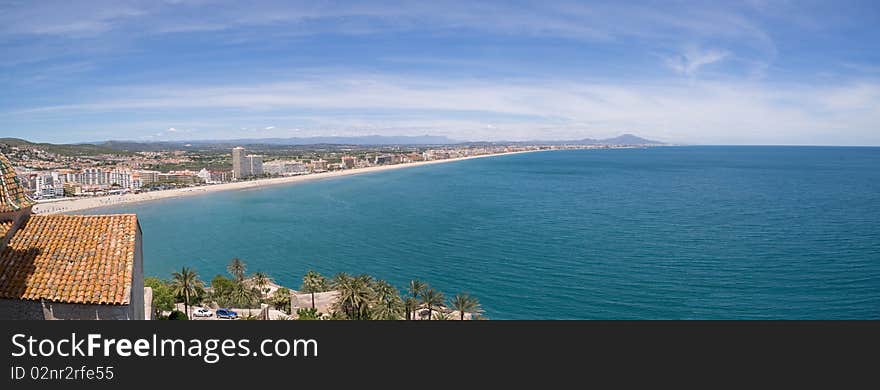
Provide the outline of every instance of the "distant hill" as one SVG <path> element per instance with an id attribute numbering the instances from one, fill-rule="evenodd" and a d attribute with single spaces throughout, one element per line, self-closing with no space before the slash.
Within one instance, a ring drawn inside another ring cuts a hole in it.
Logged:
<path id="1" fill-rule="evenodd" d="M 231 141 L 220 141 L 224 143 L 238 142 L 243 144 L 296 145 L 332 144 L 339 145 L 439 145 L 460 143 L 460 141 L 456 141 L 443 136 L 432 136 L 428 135 L 416 136 L 390 136 L 370 135 L 368 136 L 340 137 L 304 137 L 282 138 L 252 139 L 239 139 Z"/>
<path id="2" fill-rule="evenodd" d="M 31 150 L 38 149 L 51 153 L 66 156 L 90 156 L 106 154 L 121 155 L 128 154 L 119 150 L 100 145 L 88 144 L 62 144 L 36 143 L 16 138 L 0 138 L 0 145 L 4 145 L 7 147 L 16 147 L 20 149 L 27 149 Z"/>
<path id="3" fill-rule="evenodd" d="M 162 142 L 106 141 L 98 145 L 119 150 L 152 150 L 179 149 L 185 146 L 196 148 L 222 148 L 239 145 L 268 146 L 336 145 L 369 146 L 404 145 L 450 145 L 463 144 L 474 145 L 485 144 L 489 145 L 508 144 L 555 145 L 662 145 L 662 142 L 646 139 L 630 134 L 624 134 L 616 137 L 605 139 L 554 140 L 510 141 L 464 141 L 454 140 L 444 136 L 383 136 L 377 135 L 346 137 L 303 137 L 281 138 L 254 138 L 223 140 L 201 140 Z"/>
<path id="4" fill-rule="evenodd" d="M 605 144 L 614 145 L 660 145 L 665 143 L 646 139 L 630 134 L 623 134 L 623 135 L 616 137 L 601 140 L 601 143 Z"/>
<path id="5" fill-rule="evenodd" d="M 178 150 L 189 148 L 196 149 L 225 149 L 237 146 L 268 147 L 273 148 L 289 146 L 317 146 L 324 145 L 343 146 L 347 145 L 354 146 L 417 145 L 447 145 L 460 143 L 461 142 L 441 136 L 387 136 L 371 135 L 369 136 L 343 137 L 303 137 L 281 138 L 255 138 L 220 140 L 159 141 L 147 142 L 125 141 L 111 141 L 99 142 L 98 145 L 115 150 L 136 152 L 143 151 Z"/>
<path id="6" fill-rule="evenodd" d="M 624 134 L 616 137 L 604 139 L 597 139 L 587 138 L 576 140 L 537 140 L 518 142 L 515 144 L 546 145 L 604 145 L 615 146 L 638 145 L 664 145 L 665 143 L 658 141 L 651 140 L 643 138 L 630 134 Z"/>
<path id="7" fill-rule="evenodd" d="M 223 140 L 163 141 L 144 142 L 130 141 L 110 141 L 75 144 L 61 144 L 35 143 L 15 138 L 0 138 L 0 144 L 22 148 L 36 149 L 67 156 L 78 156 L 108 154 L 126 155 L 134 152 L 193 149 L 212 150 L 226 149 L 236 146 L 264 147 L 270 149 L 289 147 L 299 148 L 303 146 L 383 146 L 398 145 L 402 146 L 425 145 L 610 145 L 614 146 L 627 145 L 662 145 L 662 142 L 646 139 L 630 134 L 624 134 L 616 137 L 604 139 L 556 140 L 508 141 L 477 141 L 469 142 L 454 140 L 444 136 L 383 136 L 377 135 L 346 137 L 324 137 L 260 138 Z"/>

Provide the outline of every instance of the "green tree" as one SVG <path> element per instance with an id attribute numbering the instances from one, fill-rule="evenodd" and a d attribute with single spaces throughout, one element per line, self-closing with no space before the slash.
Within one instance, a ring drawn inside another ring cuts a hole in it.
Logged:
<path id="1" fill-rule="evenodd" d="M 174 310 L 169 314 L 168 319 L 169 320 L 188 320 L 188 318 L 186 314 L 178 310 Z"/>
<path id="2" fill-rule="evenodd" d="M 417 279 L 415 279 L 410 281 L 408 288 L 410 294 L 412 298 L 417 299 L 427 287 L 427 284 L 424 283 Z"/>
<path id="3" fill-rule="evenodd" d="M 211 281 L 211 286 L 212 290 L 211 297 L 219 306 L 227 307 L 232 304 L 232 294 L 236 287 L 236 283 L 232 280 L 222 275 L 216 275 Z"/>
<path id="4" fill-rule="evenodd" d="M 427 288 L 422 292 L 420 297 L 422 305 L 425 305 L 428 310 L 428 318 L 431 319 L 433 312 L 433 308 L 438 307 L 443 305 L 445 299 L 443 293 L 435 290 L 432 288 Z"/>
<path id="5" fill-rule="evenodd" d="M 380 280 L 375 282 L 373 287 L 375 300 L 372 312 L 372 319 L 379 320 L 399 320 L 403 312 L 404 306 L 398 292 L 395 288 L 385 281 Z"/>
<path id="6" fill-rule="evenodd" d="M 234 277 L 236 281 L 240 283 L 243 281 L 245 273 L 247 268 L 245 263 L 241 259 L 234 257 L 228 265 L 226 270 Z"/>
<path id="7" fill-rule="evenodd" d="M 305 274 L 301 288 L 302 291 L 311 294 L 312 305 L 312 309 L 315 309 L 315 293 L 327 291 L 327 280 L 318 272 L 311 270 Z"/>
<path id="8" fill-rule="evenodd" d="M 271 278 L 266 274 L 262 272 L 255 272 L 252 277 L 252 281 L 253 285 L 259 289 L 260 295 L 261 297 L 269 290 L 265 287 L 272 282 Z"/>
<path id="9" fill-rule="evenodd" d="M 406 320 L 412 320 L 418 304 L 417 298 L 410 297 L 408 296 L 403 300 L 404 304 L 405 312 L 405 316 Z"/>
<path id="10" fill-rule="evenodd" d="M 251 315 L 251 307 L 256 299 L 257 295 L 257 290 L 247 287 L 242 283 L 237 283 L 233 291 L 231 296 L 232 300 L 236 305 L 240 305 L 248 310 L 248 317 L 252 316 Z"/>
<path id="11" fill-rule="evenodd" d="M 412 310 L 407 314 L 407 320 L 414 319 L 418 306 L 418 301 L 419 297 L 422 293 L 428 286 L 423 282 L 417 279 L 410 280 L 408 287 L 408 291 L 410 295 L 411 300 L 407 301 L 411 303 L 410 309 Z"/>
<path id="12" fill-rule="evenodd" d="M 272 304 L 276 309 L 284 311 L 290 313 L 290 305 L 291 301 L 290 290 L 284 287 L 281 287 L 274 292 L 271 299 Z"/>
<path id="13" fill-rule="evenodd" d="M 196 295 L 202 287 L 203 283 L 198 279 L 198 275 L 195 270 L 186 267 L 182 267 L 181 271 L 173 273 L 172 291 L 175 295 L 184 297 L 185 313 L 189 317 L 189 310 L 190 298 Z"/>
<path id="14" fill-rule="evenodd" d="M 339 310 L 343 312 L 349 319 L 358 320 L 369 318 L 369 305 L 373 298 L 373 292 L 371 288 L 372 278 L 367 275 L 363 275 L 353 278 L 345 274 L 338 274 L 334 282 L 334 287 L 340 294 L 336 304 Z"/>
<path id="15" fill-rule="evenodd" d="M 432 318 L 432 320 L 449 320 L 452 318 L 449 314 L 442 311 L 439 311 L 435 312 Z"/>
<path id="16" fill-rule="evenodd" d="M 167 281 L 153 277 L 148 277 L 144 279 L 144 285 L 147 287 L 151 287 L 152 293 L 153 319 L 159 319 L 163 311 L 170 311 L 174 310 L 175 296 L 172 291 L 172 288 Z"/>
<path id="17" fill-rule="evenodd" d="M 310 308 L 301 308 L 297 310 L 297 320 L 317 320 L 320 318 L 316 309 Z"/>
<path id="18" fill-rule="evenodd" d="M 451 301 L 451 307 L 455 310 L 459 311 L 460 315 L 460 320 L 464 320 L 465 314 L 468 313 L 472 313 L 476 314 L 482 312 L 481 307 L 477 299 L 473 297 L 466 293 L 460 293 L 455 296 Z"/>

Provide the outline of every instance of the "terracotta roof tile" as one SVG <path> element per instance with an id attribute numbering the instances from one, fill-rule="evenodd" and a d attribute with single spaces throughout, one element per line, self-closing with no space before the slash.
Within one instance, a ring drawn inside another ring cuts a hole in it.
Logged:
<path id="1" fill-rule="evenodd" d="M 12 227 L 14 221 L 10 220 L 6 221 L 0 221 L 0 238 L 1 240 Z"/>
<path id="2" fill-rule="evenodd" d="M 132 214 L 120 215 L 77 216 L 69 215 L 33 215 L 18 229 L 0 254 L 0 298 L 37 300 L 41 299 L 70 303 L 101 304 L 127 304 L 129 300 L 138 228 L 137 217 Z"/>
<path id="3" fill-rule="evenodd" d="M 13 212 L 33 205 L 34 201 L 27 196 L 21 186 L 18 178 L 10 161 L 2 154 L 0 154 L 0 213 Z"/>

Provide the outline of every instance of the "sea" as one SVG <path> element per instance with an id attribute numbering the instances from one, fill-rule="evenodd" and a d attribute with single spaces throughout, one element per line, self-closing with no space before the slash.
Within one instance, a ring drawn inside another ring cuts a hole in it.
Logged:
<path id="1" fill-rule="evenodd" d="M 98 209 L 89 213 L 137 213 L 143 232 L 145 274 L 166 278 L 184 266 L 195 268 L 205 282 L 222 273 L 233 256 L 245 260 L 249 272 L 265 271 L 280 284 L 296 289 L 307 270 L 315 270 L 329 277 L 337 273 L 370 274 L 404 289 L 410 279 L 420 279 L 450 297 L 463 291 L 477 297 L 489 319 L 880 319 L 880 147 L 685 146 L 623 149 L 563 150 L 489 157 L 255 189 L 230 191 Z"/>

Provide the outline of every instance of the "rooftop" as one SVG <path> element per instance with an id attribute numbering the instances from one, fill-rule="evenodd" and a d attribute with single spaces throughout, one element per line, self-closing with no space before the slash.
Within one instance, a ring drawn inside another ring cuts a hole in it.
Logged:
<path id="1" fill-rule="evenodd" d="M 11 162 L 2 154 L 0 154 L 0 213 L 5 213 L 17 211 L 33 205 L 34 201 L 27 196 L 22 188 Z"/>
<path id="2" fill-rule="evenodd" d="M 136 216 L 132 214 L 117 215 L 80 216 L 66 215 L 33 215 L 23 223 L 0 253 L 0 298 L 35 300 L 43 299 L 57 302 L 91 304 L 125 304 L 129 302 L 136 247 L 136 235 L 139 229 Z"/>

